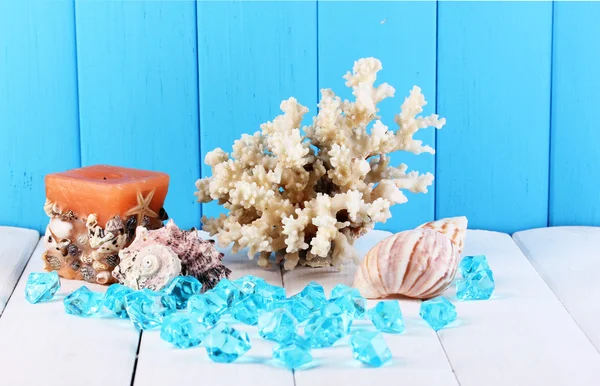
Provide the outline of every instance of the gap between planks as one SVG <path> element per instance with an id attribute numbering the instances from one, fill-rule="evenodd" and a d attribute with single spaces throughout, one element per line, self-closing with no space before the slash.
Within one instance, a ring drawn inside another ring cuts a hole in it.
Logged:
<path id="1" fill-rule="evenodd" d="M 529 260 L 532 265 L 554 293 L 565 309 L 582 330 L 596 349 L 600 352 L 600 328 L 598 324 L 600 317 L 600 303 L 590 300 L 600 298 L 600 287 L 598 283 L 596 274 L 600 269 L 600 227 L 572 227 L 556 227 L 535 229 L 514 233 L 513 239 Z"/>
<path id="2" fill-rule="evenodd" d="M 2 245 L 2 249 L 0 249 L 0 318 L 2 315 L 6 305 L 9 301 L 17 284 L 21 277 L 26 265 L 30 258 L 39 240 L 39 233 L 34 230 L 20 228 L 0 226 L 0 245 Z"/>

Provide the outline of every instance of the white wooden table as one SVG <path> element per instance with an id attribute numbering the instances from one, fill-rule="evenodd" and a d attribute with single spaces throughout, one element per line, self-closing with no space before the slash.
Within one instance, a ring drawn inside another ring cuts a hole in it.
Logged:
<path id="1" fill-rule="evenodd" d="M 86 386 L 91 385 L 225 385 L 296 386 L 345 385 L 461 385 L 465 386 L 526 385 L 600 386 L 600 284 L 598 277 L 600 266 L 600 228 L 577 227 L 538 229 L 518 233 L 513 236 L 487 231 L 468 231 L 465 254 L 486 254 L 495 275 L 496 291 L 489 301 L 457 302 L 452 287 L 445 293 L 456 306 L 459 316 L 458 322 L 436 333 L 419 318 L 419 301 L 400 300 L 407 327 L 402 335 L 384 335 L 393 355 L 392 361 L 380 369 L 366 368 L 353 359 L 346 338 L 331 348 L 313 350 L 314 364 L 310 369 L 293 372 L 279 366 L 271 360 L 272 344 L 259 338 L 255 328 L 241 327 L 249 332 L 253 347 L 247 354 L 232 364 L 218 364 L 209 360 L 203 348 L 179 350 L 160 340 L 158 331 L 138 333 L 128 321 L 104 318 L 83 319 L 64 314 L 62 298 L 83 283 L 64 280 L 58 297 L 49 303 L 31 305 L 25 301 L 23 293 L 28 273 L 42 270 L 41 256 L 42 248 L 37 232 L 23 229 L 0 227 L 0 329 L 0 385 Z M 321 283 L 328 292 L 337 283 L 351 284 L 354 271 L 345 271 L 298 269 L 288 272 L 260 269 L 243 254 L 226 253 L 225 262 L 232 270 L 233 279 L 250 273 L 262 277 L 271 283 L 285 286 L 289 295 L 299 292 L 311 279 Z M 376 242 L 387 236 L 389 232 L 373 231 L 358 241 L 358 248 L 363 254 Z M 90 286 L 96 290 L 105 290 L 100 286 Z"/>

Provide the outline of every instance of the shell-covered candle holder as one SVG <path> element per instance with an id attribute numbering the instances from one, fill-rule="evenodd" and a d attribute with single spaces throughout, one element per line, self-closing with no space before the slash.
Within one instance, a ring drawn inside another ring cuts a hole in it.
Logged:
<path id="1" fill-rule="evenodd" d="M 115 282 L 111 272 L 120 262 L 119 251 L 130 244 L 134 239 L 136 227 L 141 226 L 150 229 L 160 228 L 168 217 L 163 207 L 169 184 L 169 176 L 163 173 L 102 165 L 96 165 L 59 173 L 46 175 L 46 201 L 44 209 L 50 220 L 45 232 L 44 243 L 46 250 L 42 256 L 47 271 L 56 270 L 61 277 L 102 284 L 109 284 Z"/>
<path id="2" fill-rule="evenodd" d="M 423 224 L 418 228 L 398 233 L 387 238 L 376 245 L 367 253 L 356 274 L 353 286 L 366 298 L 382 298 L 392 295 L 399 295 L 420 299 L 426 299 L 434 297 L 440 294 L 450 285 L 456 273 L 459 258 L 463 248 L 467 225 L 467 217 L 456 217 Z"/>

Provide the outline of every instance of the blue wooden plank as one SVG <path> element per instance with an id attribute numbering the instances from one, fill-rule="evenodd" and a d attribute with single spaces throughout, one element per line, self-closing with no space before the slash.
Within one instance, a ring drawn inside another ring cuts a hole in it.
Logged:
<path id="1" fill-rule="evenodd" d="M 448 119 L 448 125 L 438 135 L 436 215 L 440 217 L 466 215 L 470 221 L 470 227 L 510 232 L 529 228 L 546 226 L 548 211 L 548 189 L 551 41 L 552 6 L 551 2 L 464 2 L 458 3 L 440 2 L 438 13 L 438 111 Z"/>
<path id="2" fill-rule="evenodd" d="M 201 151 L 202 162 L 207 152 L 219 147 L 227 152 L 231 151 L 234 140 L 239 138 L 242 133 L 253 133 L 260 130 L 260 124 L 271 120 L 281 113 L 279 107 L 281 101 L 292 96 L 311 110 L 306 116 L 305 123 L 309 124 L 316 109 L 317 61 L 316 56 L 316 2 L 263 1 L 259 2 L 198 1 L 198 38 L 200 89 Z M 213 202 L 203 205 L 203 213 L 209 216 L 216 216 L 223 210 Z M 211 175 L 210 167 L 202 165 L 203 176 Z"/>
<path id="3" fill-rule="evenodd" d="M 600 24 L 596 21 L 600 16 L 600 2 L 557 2 L 554 7 L 552 118 L 550 196 L 550 225 L 600 225 L 600 196 L 598 192 L 598 182 L 600 178 L 600 163 L 598 155 L 598 145 L 600 141 L 600 133 L 597 116 L 600 85 L 600 39 Z"/>
<path id="4" fill-rule="evenodd" d="M 319 36 L 319 88 L 331 88 L 341 97 L 347 99 L 353 98 L 342 77 L 346 71 L 351 70 L 355 60 L 364 57 L 375 57 L 381 60 L 384 69 L 379 73 L 379 81 L 391 84 L 396 90 L 396 97 L 385 100 L 379 105 L 382 122 L 393 130 L 398 129 L 392 117 L 400 111 L 400 106 L 414 85 L 419 85 L 428 102 L 424 110 L 425 115 L 433 113 L 435 109 L 436 41 L 436 2 L 331 2 L 325 1 L 318 4 Z M 430 186 L 428 195 L 407 193 L 408 203 L 392 207 L 392 217 L 384 224 L 378 224 L 377 229 L 397 231 L 415 227 L 434 218 L 434 186 Z M 400 152 L 392 156 L 392 164 L 406 163 L 410 170 L 417 170 L 422 173 L 435 171 L 435 156 L 428 154 L 416 155 Z M 435 148 L 435 129 L 431 128 L 418 133 L 415 137 Z"/>
<path id="5" fill-rule="evenodd" d="M 105 163 L 167 172 L 172 178 L 165 206 L 170 216 L 182 227 L 199 226 L 200 207 L 195 203 L 194 184 L 199 175 L 199 138 L 198 115 L 197 59 L 195 1 L 139 1 L 111 2 L 77 1 L 76 14 L 82 153 L 83 165 Z"/>
<path id="6" fill-rule="evenodd" d="M 0 186 L 0 225 L 11 225 L 42 230 L 49 221 L 42 208 L 45 199 L 43 176 L 48 173 L 78 167 L 80 161 L 78 131 L 77 92 L 74 27 L 74 14 L 72 2 L 42 2 L 23 0 L 19 1 L 0 1 Z"/>

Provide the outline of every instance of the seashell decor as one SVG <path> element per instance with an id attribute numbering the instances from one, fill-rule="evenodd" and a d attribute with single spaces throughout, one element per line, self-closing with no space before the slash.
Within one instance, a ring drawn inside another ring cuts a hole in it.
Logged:
<path id="1" fill-rule="evenodd" d="M 392 295 L 400 295 L 413 298 L 422 299 L 432 298 L 442 293 L 451 283 L 456 273 L 459 258 L 463 248 L 467 225 L 467 217 L 455 217 L 427 223 L 415 229 L 401 232 L 387 238 L 376 245 L 367 253 L 356 274 L 353 286 L 366 298 L 382 298 Z"/>
<path id="2" fill-rule="evenodd" d="M 196 277 L 203 284 L 203 290 L 211 289 L 223 278 L 227 278 L 231 271 L 221 263 L 223 254 L 217 251 L 211 241 L 201 240 L 195 230 L 188 231 L 182 230 L 171 220 L 164 227 L 156 230 L 148 230 L 142 227 L 137 227 L 135 239 L 130 246 L 119 251 L 120 263 L 113 272 L 113 276 L 122 284 L 137 290 L 142 289 L 160 290 L 178 275 L 187 275 Z"/>

